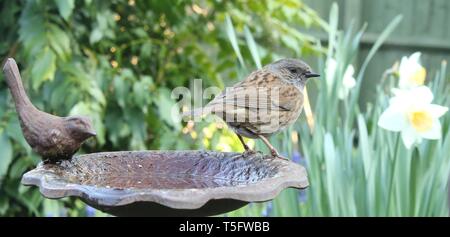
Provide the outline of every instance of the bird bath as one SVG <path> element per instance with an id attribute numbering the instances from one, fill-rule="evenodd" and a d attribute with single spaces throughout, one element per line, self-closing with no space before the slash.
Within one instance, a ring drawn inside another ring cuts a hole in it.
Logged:
<path id="1" fill-rule="evenodd" d="M 292 162 L 270 158 L 258 153 L 244 157 L 239 153 L 235 153 L 204 151 L 123 151 L 113 152 L 95 153 L 77 156 L 71 160 L 63 161 L 59 164 L 45 164 L 41 163 L 34 169 L 23 175 L 22 184 L 38 186 L 42 195 L 48 198 L 55 199 L 71 196 L 79 197 L 88 204 L 104 212 L 117 216 L 208 216 L 222 214 L 240 208 L 251 202 L 263 202 L 273 199 L 284 189 L 289 187 L 301 189 L 308 187 L 308 182 L 305 169 L 301 166 Z"/>

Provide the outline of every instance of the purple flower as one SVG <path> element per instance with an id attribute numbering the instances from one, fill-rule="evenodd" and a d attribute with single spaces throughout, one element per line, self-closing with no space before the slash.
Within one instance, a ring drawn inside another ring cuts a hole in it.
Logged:
<path id="1" fill-rule="evenodd" d="M 52 208 L 49 210 L 45 211 L 44 216 L 47 217 L 66 217 L 67 215 L 67 209 L 61 206 L 56 206 L 58 207 Z"/>
<path id="2" fill-rule="evenodd" d="M 307 195 L 306 190 L 299 190 L 298 195 L 298 199 L 299 203 L 305 203 L 307 200 L 308 199 Z"/>
<path id="3" fill-rule="evenodd" d="M 67 209 L 63 207 L 61 207 L 59 211 L 59 216 L 62 217 L 67 217 Z"/>
<path id="4" fill-rule="evenodd" d="M 303 165 L 307 164 L 306 163 L 304 158 L 298 151 L 294 151 L 292 157 L 293 162 Z"/>
<path id="5" fill-rule="evenodd" d="M 266 206 L 263 210 L 261 214 L 262 216 L 267 217 L 271 215 L 272 213 L 273 205 L 271 200 L 270 202 L 268 202 Z"/>
<path id="6" fill-rule="evenodd" d="M 85 209 L 86 213 L 86 216 L 89 217 L 94 217 L 95 215 L 95 211 L 97 210 L 92 207 L 88 205 L 87 204 Z"/>

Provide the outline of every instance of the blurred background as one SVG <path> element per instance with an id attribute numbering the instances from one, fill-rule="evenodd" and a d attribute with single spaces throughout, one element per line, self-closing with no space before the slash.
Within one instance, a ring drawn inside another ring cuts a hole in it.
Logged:
<path id="1" fill-rule="evenodd" d="M 191 87 L 195 78 L 203 78 L 203 87 L 216 86 L 222 88 L 235 83 L 257 67 L 285 57 L 302 58 L 321 74 L 323 78 L 308 84 L 311 112 L 304 114 L 293 127 L 270 139 L 283 154 L 307 167 L 311 187 L 304 191 L 286 190 L 269 203 L 256 203 L 224 215 L 236 216 L 448 216 L 448 180 L 450 168 L 450 138 L 448 113 L 442 117 L 442 139 L 435 141 L 427 140 L 410 150 L 399 144 L 399 134 L 377 128 L 378 117 L 386 108 L 391 89 L 398 81 L 398 64 L 402 58 L 418 51 L 422 53 L 420 62 L 426 69 L 426 84 L 432 88 L 437 104 L 449 106 L 449 78 L 446 74 L 446 62 L 450 55 L 450 2 L 445 0 L 401 0 L 397 1 L 327 0 L 257 0 L 235 1 L 214 0 L 184 1 L 91 0 L 15 1 L 0 0 L 0 59 L 3 63 L 7 57 L 14 57 L 19 65 L 27 92 L 36 106 L 44 111 L 58 115 L 87 114 L 93 119 L 98 135 L 83 146 L 80 153 L 107 151 L 159 149 L 210 149 L 224 151 L 243 151 L 238 139 L 221 123 L 175 122 L 168 107 L 176 106 L 177 98 L 171 98 L 171 90 L 179 86 Z M 24 140 L 6 83 L 0 74 L 0 216 L 106 216 L 76 199 L 49 200 L 42 197 L 38 190 L 20 184 L 21 175 L 41 162 Z M 352 65 L 355 85 L 345 97 L 336 99 L 345 71 Z M 251 146 L 267 152 L 259 141 L 249 141 Z M 329 59 L 337 60 L 337 69 L 330 73 Z M 336 82 L 327 85 L 326 77 Z"/>

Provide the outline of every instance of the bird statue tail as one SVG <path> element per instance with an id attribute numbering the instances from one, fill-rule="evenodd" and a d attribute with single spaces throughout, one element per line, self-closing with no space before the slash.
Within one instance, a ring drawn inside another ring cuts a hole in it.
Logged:
<path id="1" fill-rule="evenodd" d="M 12 58 L 8 58 L 5 63 L 3 67 L 3 72 L 8 86 L 10 90 L 17 109 L 20 111 L 26 107 L 31 109 L 35 109 L 28 96 L 24 88 L 19 70 L 16 61 Z"/>

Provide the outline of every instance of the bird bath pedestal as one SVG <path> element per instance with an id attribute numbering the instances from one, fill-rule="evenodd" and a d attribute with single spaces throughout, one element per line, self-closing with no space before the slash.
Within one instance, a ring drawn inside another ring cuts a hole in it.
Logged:
<path id="1" fill-rule="evenodd" d="M 292 162 L 268 157 L 258 153 L 244 157 L 239 153 L 229 153 L 205 151 L 126 151 L 122 152 L 112 152 L 96 153 L 77 156 L 71 160 L 63 161 L 59 164 L 41 164 L 36 168 L 23 175 L 22 181 L 23 185 L 31 185 L 38 186 L 42 195 L 48 198 L 56 199 L 71 196 L 79 197 L 88 204 L 104 212 L 117 216 L 208 216 L 222 214 L 239 208 L 251 202 L 261 202 L 273 199 L 284 189 L 289 187 L 301 189 L 308 187 L 308 182 L 305 169 L 301 166 Z"/>

